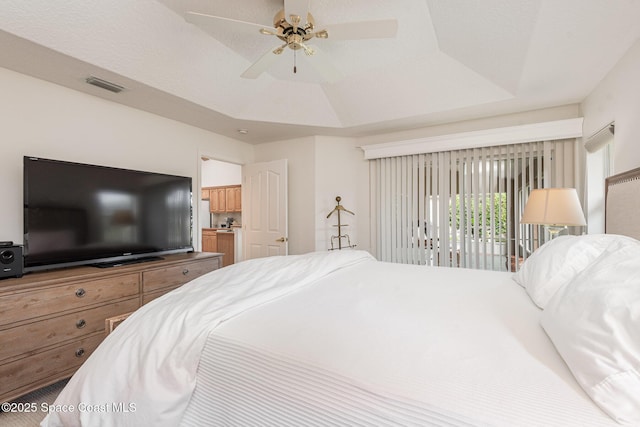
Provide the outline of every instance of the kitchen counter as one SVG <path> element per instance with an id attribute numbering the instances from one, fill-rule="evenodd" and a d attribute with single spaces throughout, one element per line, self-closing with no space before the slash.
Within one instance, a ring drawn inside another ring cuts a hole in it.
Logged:
<path id="1" fill-rule="evenodd" d="M 230 228 L 220 228 L 222 227 L 214 228 L 202 228 L 203 231 L 207 231 L 226 232 L 234 232 L 232 231 L 241 229 L 241 226 L 233 226 Z"/>

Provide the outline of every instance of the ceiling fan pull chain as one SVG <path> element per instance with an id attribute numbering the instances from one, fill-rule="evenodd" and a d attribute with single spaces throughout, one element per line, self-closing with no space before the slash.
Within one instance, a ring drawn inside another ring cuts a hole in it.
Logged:
<path id="1" fill-rule="evenodd" d="M 297 73 L 296 58 L 296 50 L 293 51 L 294 55 L 294 65 L 293 70 L 294 74 Z"/>

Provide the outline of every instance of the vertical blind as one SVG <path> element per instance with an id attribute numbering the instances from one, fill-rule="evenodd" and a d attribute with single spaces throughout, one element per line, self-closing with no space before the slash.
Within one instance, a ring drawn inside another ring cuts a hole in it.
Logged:
<path id="1" fill-rule="evenodd" d="M 531 189 L 574 186 L 574 160 L 575 140 L 558 140 L 534 142 L 375 159 L 370 161 L 374 232 L 378 259 L 390 262 L 514 271 L 546 238 L 542 227 L 520 224 L 521 215 Z"/>

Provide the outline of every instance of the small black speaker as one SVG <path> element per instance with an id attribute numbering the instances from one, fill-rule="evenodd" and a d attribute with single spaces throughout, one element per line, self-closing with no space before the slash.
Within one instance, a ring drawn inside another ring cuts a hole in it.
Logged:
<path id="1" fill-rule="evenodd" d="M 21 246 L 0 246 L 0 279 L 11 277 L 21 277 L 23 274 L 23 255 Z"/>

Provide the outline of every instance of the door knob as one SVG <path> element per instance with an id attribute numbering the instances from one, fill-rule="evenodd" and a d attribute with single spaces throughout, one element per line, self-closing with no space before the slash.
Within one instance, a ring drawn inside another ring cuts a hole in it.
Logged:
<path id="1" fill-rule="evenodd" d="M 288 238 L 284 237 L 280 237 L 282 238 L 276 239 L 276 242 L 287 242 L 288 240 Z"/>

